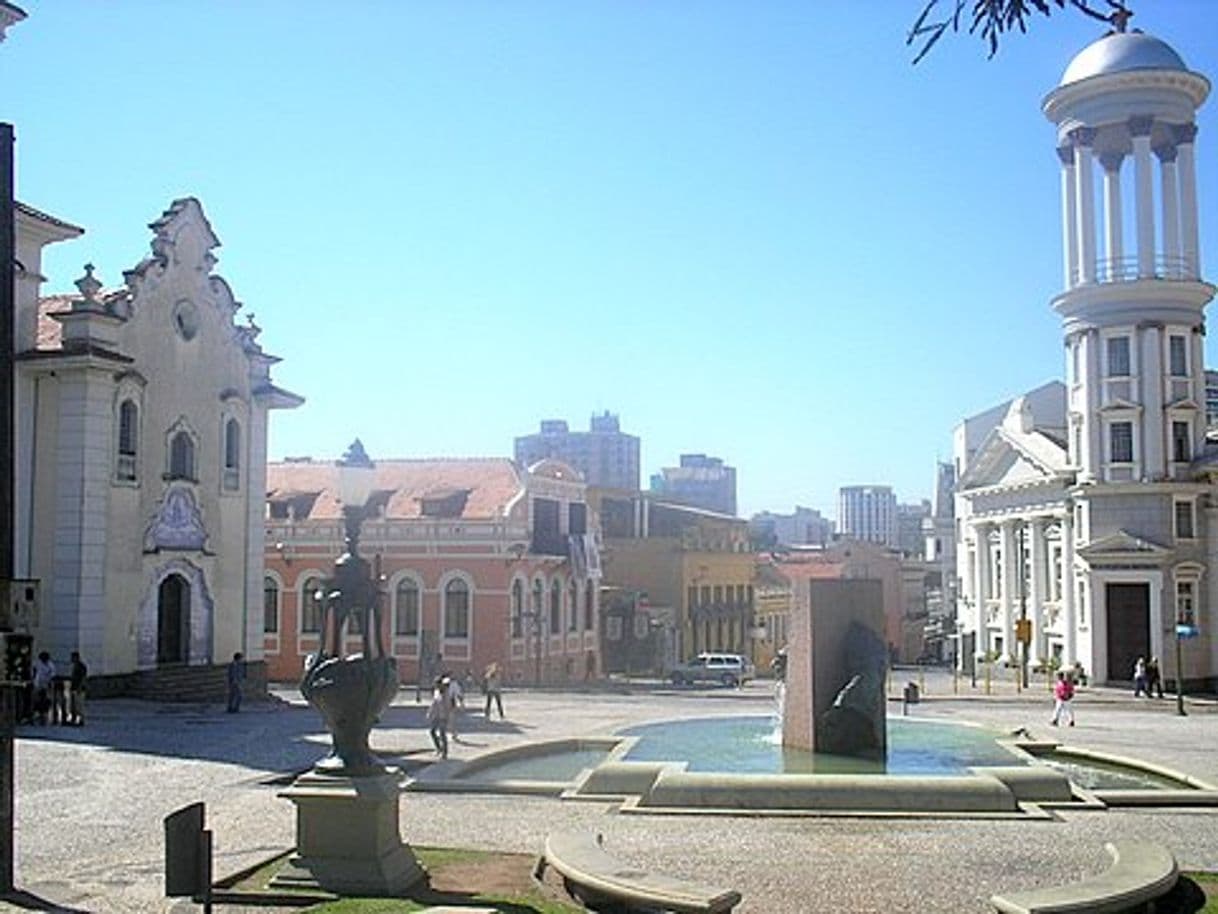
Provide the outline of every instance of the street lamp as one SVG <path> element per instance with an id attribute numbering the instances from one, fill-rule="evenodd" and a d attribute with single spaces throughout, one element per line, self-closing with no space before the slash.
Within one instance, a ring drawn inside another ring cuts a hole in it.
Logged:
<path id="1" fill-rule="evenodd" d="M 368 739 L 371 728 L 397 691 L 398 681 L 396 662 L 385 649 L 382 631 L 379 584 L 374 579 L 368 561 L 359 555 L 359 535 L 375 480 L 375 467 L 357 438 L 337 464 L 337 494 L 342 504 L 346 549 L 335 562 L 333 575 L 323 583 L 321 641 L 318 652 L 311 659 L 301 684 L 301 693 L 320 712 L 333 738 L 333 753 L 315 767 L 328 773 L 365 774 L 383 771 L 383 766 L 369 749 Z M 344 655 L 345 632 L 350 621 L 362 635 L 362 652 Z"/>

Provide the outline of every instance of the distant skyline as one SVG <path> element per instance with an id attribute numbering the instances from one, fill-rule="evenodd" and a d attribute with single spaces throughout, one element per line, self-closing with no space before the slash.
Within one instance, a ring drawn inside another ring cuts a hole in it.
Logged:
<path id="1" fill-rule="evenodd" d="M 48 249 L 46 293 L 69 291 L 87 261 L 109 287 L 148 252 L 148 225 L 175 197 L 198 196 L 222 242 L 217 269 L 264 330 L 261 343 L 281 358 L 276 382 L 308 398 L 303 408 L 271 417 L 270 456 L 337 457 L 357 435 L 376 457 L 511 456 L 514 439 L 553 417 L 585 429 L 590 415 L 609 409 L 641 443 L 642 480 L 690 451 L 710 454 L 737 468 L 740 514 L 808 505 L 833 518 L 840 486 L 890 484 L 903 504 L 932 496 L 936 461 L 949 459 L 952 427 L 965 418 L 1063 374 L 1060 322 L 1048 304 L 1061 287 L 1059 172 L 1052 128 L 1039 109 L 1073 55 L 1104 32 L 1097 24 L 1066 9 L 1006 39 L 994 60 L 975 36 L 948 35 L 917 68 L 903 39 L 923 0 L 740 2 L 659 0 L 312 3 L 20 0 L 28 15 L 0 45 L 0 119 L 16 124 L 19 200 L 86 228 L 84 238 Z M 1218 80 L 1213 0 L 1142 1 L 1131 24 L 1168 41 L 1194 70 Z M 1200 110 L 1198 164 L 1203 277 L 1218 276 L 1218 100 Z"/>

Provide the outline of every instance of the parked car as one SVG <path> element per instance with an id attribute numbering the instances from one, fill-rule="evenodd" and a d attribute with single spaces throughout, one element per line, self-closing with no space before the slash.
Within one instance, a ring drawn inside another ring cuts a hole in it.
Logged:
<path id="1" fill-rule="evenodd" d="M 733 687 L 743 684 L 755 676 L 755 666 L 746 658 L 737 654 L 705 652 L 673 669 L 670 675 L 671 682 L 678 685 L 702 682 L 719 682 L 726 686 Z"/>

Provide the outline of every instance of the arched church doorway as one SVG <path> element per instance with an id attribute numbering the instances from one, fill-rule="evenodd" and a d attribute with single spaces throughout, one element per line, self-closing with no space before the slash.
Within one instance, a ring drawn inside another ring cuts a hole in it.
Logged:
<path id="1" fill-rule="evenodd" d="M 157 664 L 187 663 L 189 658 L 191 587 L 184 577 L 176 573 L 166 576 L 159 586 L 158 593 L 157 626 Z"/>
<path id="2" fill-rule="evenodd" d="M 1106 587 L 1107 631 L 1107 677 L 1109 681 L 1124 681 L 1133 679 L 1133 668 L 1138 657 L 1150 660 L 1150 585 L 1146 583 L 1108 583 Z"/>

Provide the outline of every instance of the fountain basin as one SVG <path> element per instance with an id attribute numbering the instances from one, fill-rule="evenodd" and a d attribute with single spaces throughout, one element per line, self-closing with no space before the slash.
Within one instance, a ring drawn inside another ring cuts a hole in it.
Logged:
<path id="1" fill-rule="evenodd" d="M 1047 809 L 1063 806 L 1218 804 L 1218 790 L 1175 772 L 1029 739 L 1013 740 L 971 725 L 913 720 L 890 721 L 889 774 L 859 759 L 798 760 L 794 771 L 774 765 L 789 754 L 763 725 L 769 719 L 723 717 L 661 723 L 632 728 L 617 736 L 525 744 L 479 756 L 467 762 L 433 766 L 408 786 L 414 790 L 540 794 L 576 800 L 619 803 L 621 812 L 776 815 L 1049 817 Z M 1088 790 L 1071 779 L 1099 768 L 1121 771 L 1127 790 Z M 771 761 L 750 770 L 696 770 L 745 763 L 732 743 L 744 741 L 751 752 L 767 753 Z M 1075 770 L 1043 763 L 1038 757 L 1054 760 L 1055 754 L 1070 758 Z M 905 741 L 910 741 L 911 754 L 902 761 Z"/>

